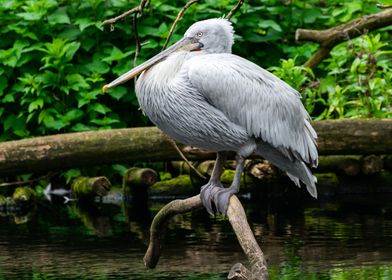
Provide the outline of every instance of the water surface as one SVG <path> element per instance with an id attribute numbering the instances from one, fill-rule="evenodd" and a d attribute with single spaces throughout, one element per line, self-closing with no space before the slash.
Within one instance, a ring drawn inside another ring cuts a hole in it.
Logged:
<path id="1" fill-rule="evenodd" d="M 227 220 L 208 216 L 204 210 L 175 218 L 168 228 L 161 258 L 156 269 L 150 270 L 145 268 L 142 261 L 147 246 L 148 230 L 151 219 L 165 202 L 151 202 L 147 205 L 87 203 L 79 204 L 74 202 L 70 205 L 42 203 L 32 213 L 0 213 L 0 279 L 225 279 L 232 265 L 237 262 L 248 263 Z M 297 198 L 273 199 L 255 198 L 243 201 L 250 223 L 258 241 L 267 257 L 271 279 L 392 279 L 392 196 L 379 194 L 342 196 L 325 200 L 301 199 Z"/>

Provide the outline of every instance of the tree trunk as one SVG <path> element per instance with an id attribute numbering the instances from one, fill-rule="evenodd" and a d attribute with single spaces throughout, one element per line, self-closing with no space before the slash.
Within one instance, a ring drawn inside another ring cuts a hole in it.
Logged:
<path id="1" fill-rule="evenodd" d="M 181 158 L 167 137 L 155 127 L 119 129 L 62 134 L 0 143 L 0 175 L 7 175 L 31 172 L 46 172 L 50 170 L 56 170 L 84 166 L 135 161 L 160 161 L 177 160 Z M 392 119 L 376 120 L 346 120 L 324 121 L 315 122 L 314 126 L 319 136 L 318 143 L 319 153 L 324 155 L 345 154 L 392 154 Z M 193 160 L 215 159 L 215 154 L 186 146 L 182 145 L 181 148 L 187 158 Z"/>

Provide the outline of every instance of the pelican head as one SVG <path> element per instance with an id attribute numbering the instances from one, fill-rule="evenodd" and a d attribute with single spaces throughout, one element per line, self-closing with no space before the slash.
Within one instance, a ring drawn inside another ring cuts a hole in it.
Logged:
<path id="1" fill-rule="evenodd" d="M 192 51 L 200 51 L 204 53 L 231 53 L 231 49 L 234 42 L 234 31 L 230 22 L 225 19 L 209 19 L 194 23 L 185 33 L 183 38 L 167 49 L 156 55 L 140 65 L 130 70 L 102 88 L 103 92 L 110 88 L 114 87 L 127 81 L 142 73 L 144 71 L 163 60 L 173 53 L 181 51 L 191 52 Z"/>

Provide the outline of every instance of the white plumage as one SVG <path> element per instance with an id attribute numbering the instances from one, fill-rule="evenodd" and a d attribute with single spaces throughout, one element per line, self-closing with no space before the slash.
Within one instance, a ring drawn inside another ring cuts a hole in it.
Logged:
<path id="1" fill-rule="evenodd" d="M 287 173 L 296 185 L 300 186 L 299 180 L 304 182 L 312 196 L 317 197 L 316 180 L 309 168 L 317 166 L 318 158 L 316 143 L 317 136 L 309 121 L 309 116 L 301 102 L 299 93 L 277 77 L 253 63 L 231 53 L 234 32 L 230 22 L 224 19 L 211 19 L 195 23 L 187 30 L 183 39 L 170 48 L 120 77 L 104 88 L 112 87 L 142 73 L 136 85 L 136 93 L 142 109 L 157 126 L 177 141 L 218 152 L 217 162 L 209 183 L 202 187 L 201 198 L 208 211 L 212 212 L 211 201 L 215 203 L 218 212 L 225 214 L 230 195 L 239 191 L 239 179 L 243 168 L 244 158 L 253 153 L 259 154 Z M 221 188 L 220 179 L 225 151 L 237 151 L 237 161 L 236 176 L 230 188 Z"/>

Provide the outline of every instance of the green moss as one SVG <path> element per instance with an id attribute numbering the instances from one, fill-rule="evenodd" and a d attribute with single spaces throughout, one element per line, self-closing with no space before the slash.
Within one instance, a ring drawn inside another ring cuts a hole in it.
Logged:
<path id="1" fill-rule="evenodd" d="M 19 187 L 15 189 L 15 190 L 12 197 L 14 201 L 18 204 L 23 204 L 34 203 L 36 200 L 36 192 L 32 189 L 28 187 Z"/>

